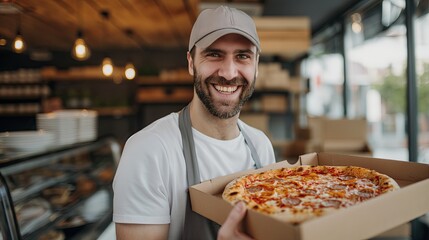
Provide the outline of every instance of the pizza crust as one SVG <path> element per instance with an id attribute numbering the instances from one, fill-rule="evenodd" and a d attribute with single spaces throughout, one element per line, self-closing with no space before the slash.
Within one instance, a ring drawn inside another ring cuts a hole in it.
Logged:
<path id="1" fill-rule="evenodd" d="M 299 223 L 320 216 L 326 215 L 341 209 L 349 207 L 382 194 L 399 189 L 399 186 L 396 181 L 388 176 L 366 168 L 351 166 L 297 166 L 299 167 L 284 168 L 269 170 L 259 173 L 245 175 L 235 179 L 227 184 L 223 192 L 222 198 L 234 205 L 241 200 L 246 204 L 247 208 L 270 215 L 277 219 L 291 223 Z"/>

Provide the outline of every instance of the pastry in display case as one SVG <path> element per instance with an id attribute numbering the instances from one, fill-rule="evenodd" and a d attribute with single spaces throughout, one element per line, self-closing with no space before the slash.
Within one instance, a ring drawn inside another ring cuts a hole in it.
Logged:
<path id="1" fill-rule="evenodd" d="M 74 144 L 26 154 L 0 155 L 0 200 L 2 211 L 0 215 L 0 240 L 5 239 L 13 240 L 18 239 L 80 239 L 84 236 L 94 236 L 94 240 L 112 222 L 112 204 L 113 194 L 111 185 L 119 158 L 120 145 L 114 138 L 101 138 L 94 141 Z"/>

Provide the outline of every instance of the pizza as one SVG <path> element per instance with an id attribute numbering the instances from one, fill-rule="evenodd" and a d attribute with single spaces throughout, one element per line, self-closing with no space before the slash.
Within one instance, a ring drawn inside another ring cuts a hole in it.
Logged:
<path id="1" fill-rule="evenodd" d="M 242 201 L 246 204 L 247 208 L 270 215 L 283 221 L 291 223 L 299 223 L 320 216 L 326 215 L 340 209 L 346 208 L 385 193 L 399 189 L 399 185 L 391 177 L 369 169 L 353 166 L 297 166 L 299 167 L 284 168 L 269 170 L 259 173 L 250 174 L 239 177 L 229 183 L 225 188 L 222 195 L 223 199 L 233 204 Z"/>

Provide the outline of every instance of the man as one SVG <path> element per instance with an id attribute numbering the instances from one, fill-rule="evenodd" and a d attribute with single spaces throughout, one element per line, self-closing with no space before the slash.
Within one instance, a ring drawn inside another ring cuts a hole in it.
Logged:
<path id="1" fill-rule="evenodd" d="M 275 162 L 274 153 L 271 143 L 261 131 L 253 128 L 239 120 L 239 114 L 242 106 L 253 92 L 256 78 L 260 47 L 259 40 L 253 20 L 248 15 L 238 10 L 222 6 L 216 9 L 208 9 L 201 12 L 192 29 L 187 56 L 189 73 L 194 77 L 194 96 L 190 104 L 179 113 L 172 113 L 156 121 L 130 137 L 124 148 L 114 181 L 114 210 L 113 219 L 116 224 L 117 239 L 211 239 L 208 235 L 216 237 L 217 231 L 216 225 L 190 210 L 187 190 L 190 185 L 213 178 L 244 170 L 262 166 Z M 218 233 L 218 239 L 250 239 L 239 231 L 239 225 L 246 211 L 243 204 L 236 204 Z"/>

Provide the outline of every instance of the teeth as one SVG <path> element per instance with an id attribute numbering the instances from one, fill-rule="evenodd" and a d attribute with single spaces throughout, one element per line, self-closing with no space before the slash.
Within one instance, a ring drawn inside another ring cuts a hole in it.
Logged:
<path id="1" fill-rule="evenodd" d="M 228 93 L 232 93 L 237 90 L 238 87 L 236 86 L 228 86 L 230 87 L 225 86 L 215 85 L 215 87 L 219 92 Z"/>

